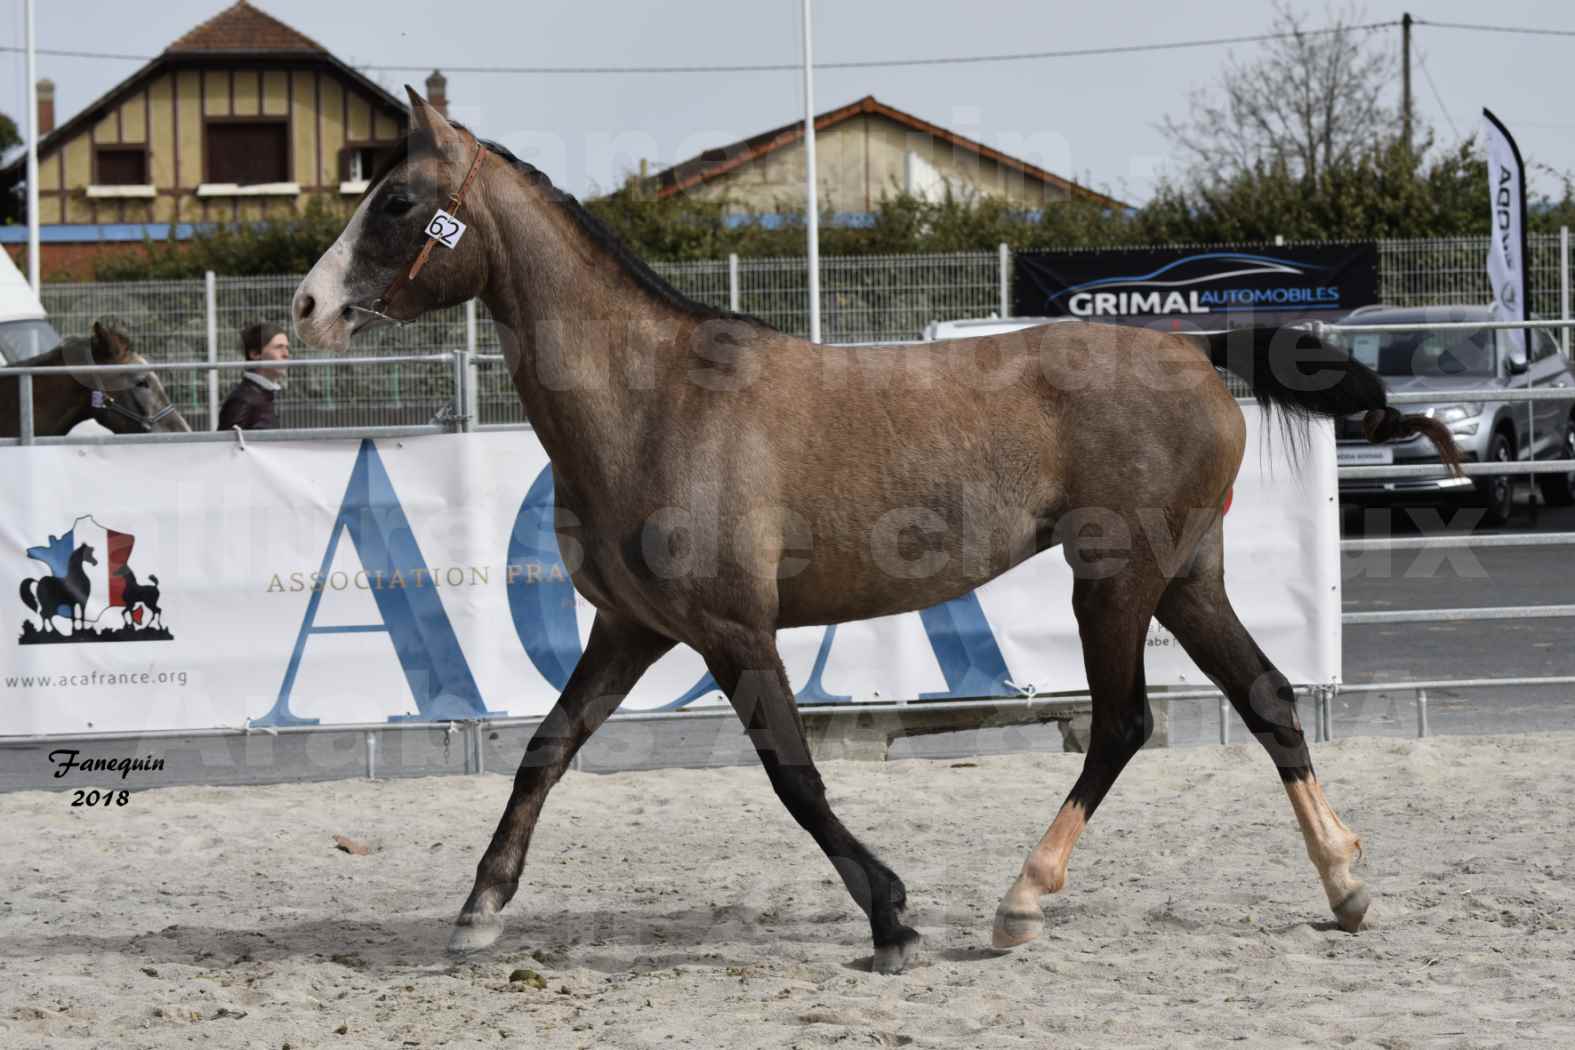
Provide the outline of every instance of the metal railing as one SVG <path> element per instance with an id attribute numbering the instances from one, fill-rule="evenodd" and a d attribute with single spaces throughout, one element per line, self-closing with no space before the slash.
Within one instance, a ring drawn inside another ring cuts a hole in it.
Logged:
<path id="1" fill-rule="evenodd" d="M 82 334 L 101 316 L 119 316 L 133 334 L 135 348 L 151 361 L 214 360 L 239 357 L 237 331 L 255 320 L 286 320 L 300 275 L 219 277 L 192 280 L 44 284 L 40 297 L 61 333 Z M 1011 253 L 998 250 L 919 255 L 822 257 L 821 286 L 823 339 L 837 343 L 915 341 L 929 322 L 1008 313 L 1011 300 Z M 790 334 L 805 335 L 809 299 L 803 258 L 733 258 L 651 265 L 663 277 L 698 302 L 755 315 Z M 374 374 L 315 373 L 303 377 L 275 407 L 282 429 L 402 424 L 424 421 L 426 377 L 396 367 Z M 1380 300 L 1401 307 L 1478 304 L 1492 298 L 1484 267 L 1488 237 L 1378 241 Z M 475 303 L 430 314 L 407 326 L 366 333 L 359 341 L 368 355 L 425 354 L 463 348 L 473 353 L 497 353 L 500 348 L 486 309 Z M 1540 316 L 1565 316 L 1571 266 L 1560 234 L 1532 234 L 1528 239 L 1533 287 L 1531 310 Z M 493 368 L 480 376 L 475 405 L 478 424 L 517 423 L 524 419 L 505 372 Z M 189 375 L 172 384 L 171 395 L 183 416 L 212 430 L 222 393 L 215 382 Z"/>
<path id="2" fill-rule="evenodd" d="M 1342 613 L 1343 625 L 1360 625 L 1554 618 L 1575 617 L 1575 604 L 1550 604 L 1534 606 L 1483 607 L 1459 609 L 1392 610 Z M 1456 535 L 1341 539 L 1341 553 L 1492 546 L 1498 548 L 1554 546 L 1575 542 L 1575 533 L 1475 536 Z M 1575 402 L 1575 387 L 1555 389 L 1477 389 L 1389 394 L 1388 402 L 1393 405 L 1436 404 L 1442 400 L 1469 402 L 1532 402 L 1554 400 Z M 1316 324 L 1310 327 L 1321 333 L 1336 332 L 1343 334 L 1457 330 L 1559 329 L 1570 324 L 1566 319 L 1517 322 L 1429 322 L 1406 324 Z M 1462 469 L 1466 476 L 1525 476 L 1575 473 L 1575 459 L 1502 463 L 1468 463 Z M 1337 468 L 1340 479 L 1436 477 L 1445 471 L 1440 463 L 1345 466 Z"/>
<path id="3" fill-rule="evenodd" d="M 1385 683 L 1341 684 L 1320 700 L 1320 720 L 1324 740 L 1332 735 L 1332 698 L 1340 693 L 1413 692 L 1418 738 L 1430 735 L 1429 692 L 1498 688 L 1550 687 L 1575 685 L 1573 676 L 1535 676 Z M 1575 604 L 1547 604 L 1542 605 L 1359 611 L 1342 612 L 1342 627 L 1423 623 L 1450 623 L 1575 618 Z M 1346 538 L 1340 543 L 1342 553 L 1382 552 L 1469 548 L 1526 548 L 1575 545 L 1575 532 L 1537 534 L 1439 535 L 1408 537 Z M 1394 405 L 1436 404 L 1440 401 L 1531 402 L 1551 400 L 1575 400 L 1575 388 L 1558 389 L 1487 389 L 1440 392 L 1392 393 L 1387 400 Z M 1397 325 L 1359 324 L 1314 326 L 1322 330 L 1348 334 L 1414 331 L 1546 328 L 1568 329 L 1568 320 L 1525 322 L 1465 322 Z M 1475 463 L 1463 467 L 1467 476 L 1517 475 L 1524 476 L 1575 472 L 1575 460 L 1556 460 L 1499 464 Z M 1339 478 L 1395 478 L 1439 475 L 1442 469 L 1438 464 L 1424 465 L 1346 466 L 1338 468 Z M 1222 713 L 1222 743 L 1226 739 Z"/>
<path id="4" fill-rule="evenodd" d="M 472 431 L 478 427 L 478 354 L 463 350 L 441 352 L 297 358 L 267 362 L 267 367 L 311 375 L 335 369 L 387 369 L 419 366 L 433 390 L 422 397 L 420 421 L 381 424 L 343 425 L 252 431 L 218 431 L 194 426 L 191 432 L 175 432 L 41 436 L 36 433 L 33 400 L 33 381 L 35 376 L 112 376 L 153 372 L 178 378 L 165 384 L 167 390 L 178 383 L 180 377 L 252 369 L 257 363 L 244 361 L 151 361 L 144 364 L 91 365 L 12 366 L 0 371 L 0 378 L 15 377 L 17 385 L 19 435 L 15 438 L 0 438 L 0 446 L 47 444 L 174 443 L 225 441 L 268 441 L 358 437 L 395 437 Z M 528 429 L 525 423 L 492 424 L 491 429 Z"/>

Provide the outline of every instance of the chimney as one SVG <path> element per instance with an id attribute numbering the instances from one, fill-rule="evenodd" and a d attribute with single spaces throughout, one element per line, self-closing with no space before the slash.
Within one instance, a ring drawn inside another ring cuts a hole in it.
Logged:
<path id="1" fill-rule="evenodd" d="M 37 120 L 38 134 L 40 138 L 50 133 L 55 127 L 55 86 L 52 80 L 45 78 L 37 81 Z"/>
<path id="2" fill-rule="evenodd" d="M 439 70 L 434 70 L 425 81 L 427 100 L 438 112 L 446 117 L 448 113 L 446 91 L 446 79 Z"/>

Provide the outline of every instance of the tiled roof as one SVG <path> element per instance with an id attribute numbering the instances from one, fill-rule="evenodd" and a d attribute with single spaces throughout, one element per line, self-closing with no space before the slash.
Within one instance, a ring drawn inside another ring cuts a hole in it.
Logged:
<path id="1" fill-rule="evenodd" d="M 175 41 L 166 49 L 166 53 L 217 52 L 301 52 L 324 53 L 325 49 L 313 40 L 244 0 L 239 1 L 192 29 Z"/>
<path id="2" fill-rule="evenodd" d="M 1030 179 L 1058 187 L 1073 197 L 1117 208 L 1128 207 L 1124 203 L 885 104 L 870 95 L 815 117 L 815 126 L 818 133 L 861 115 L 876 115 L 988 159 L 1021 173 Z M 708 150 L 650 177 L 658 198 L 681 193 L 786 146 L 802 141 L 805 121 L 798 120 L 728 145 Z"/>

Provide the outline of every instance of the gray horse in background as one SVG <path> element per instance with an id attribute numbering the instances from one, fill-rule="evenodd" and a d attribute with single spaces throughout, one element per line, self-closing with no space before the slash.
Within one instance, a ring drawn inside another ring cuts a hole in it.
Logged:
<path id="1" fill-rule="evenodd" d="M 191 428 L 175 408 L 157 375 L 153 371 L 110 374 L 71 371 L 76 367 L 88 365 L 124 365 L 147 364 L 145 358 L 132 351 L 129 337 L 118 323 L 102 319 L 94 323 L 91 335 L 69 338 L 50 351 L 19 362 L 15 366 L 60 368 L 59 374 L 32 375 L 34 433 L 38 436 L 62 436 L 90 417 L 114 433 L 189 432 Z M 0 437 L 20 438 L 19 379 L 0 367 Z"/>

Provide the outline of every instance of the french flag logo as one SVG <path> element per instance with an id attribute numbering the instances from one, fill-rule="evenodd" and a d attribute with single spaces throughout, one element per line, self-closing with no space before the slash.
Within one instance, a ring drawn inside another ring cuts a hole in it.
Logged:
<path id="1" fill-rule="evenodd" d="M 139 581 L 129 563 L 136 542 L 135 535 L 106 527 L 89 514 L 78 517 L 62 535 L 50 535 L 46 544 L 26 549 L 27 556 L 46 567 L 40 575 L 22 581 L 20 595 L 24 604 L 39 617 L 36 630 L 30 625 L 24 628 L 24 641 L 61 640 L 137 640 L 146 621 L 159 617 L 157 576 L 149 576 L 149 582 Z M 118 609 L 120 616 L 105 616 Z"/>

